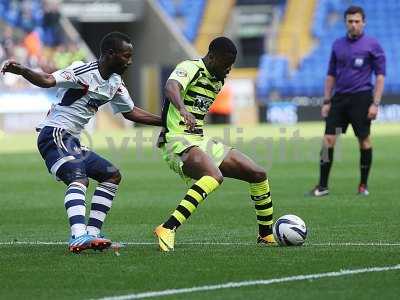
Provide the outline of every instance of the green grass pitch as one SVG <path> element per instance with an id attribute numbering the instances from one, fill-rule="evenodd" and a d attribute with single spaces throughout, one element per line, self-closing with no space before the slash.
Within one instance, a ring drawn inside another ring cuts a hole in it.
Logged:
<path id="1" fill-rule="evenodd" d="M 358 165 L 359 155 L 357 143 L 351 131 L 341 140 L 333 167 L 330 182 L 331 196 L 319 199 L 310 199 L 302 195 L 316 184 L 322 122 L 285 127 L 265 125 L 240 131 L 230 128 L 231 142 L 267 169 L 270 178 L 275 217 L 290 213 L 300 216 L 307 224 L 309 235 L 303 247 L 260 247 L 255 244 L 257 230 L 254 211 L 250 202 L 247 183 L 226 179 L 221 188 L 209 197 L 177 233 L 177 243 L 174 253 L 159 253 L 152 235 L 153 227 L 163 222 L 187 190 L 183 183 L 150 147 L 133 147 L 137 130 L 94 134 L 92 148 L 118 165 L 124 177 L 116 200 L 103 229 L 108 236 L 116 241 L 129 242 L 118 257 L 111 251 L 100 253 L 88 252 L 77 255 L 69 253 L 66 246 L 69 231 L 63 204 L 64 187 L 49 175 L 35 148 L 35 135 L 0 135 L 0 299 L 95 299 L 125 295 L 131 295 L 123 299 L 134 299 L 140 293 L 216 285 L 214 290 L 190 289 L 183 293 L 173 292 L 158 298 L 165 299 L 333 299 L 398 299 L 400 292 L 400 172 L 400 124 L 373 124 L 374 161 L 369 184 L 371 194 L 368 198 L 355 196 L 359 177 Z M 380 269 L 376 272 L 353 274 L 342 273 L 329 277 L 328 272 L 394 266 L 398 269 Z M 267 281 L 234 288 L 223 285 L 229 282 L 251 282 L 257 280 Z M 223 127 L 210 127 L 210 135 L 224 136 Z M 315 278 L 304 277 L 291 280 L 292 276 L 318 274 Z M 120 149 L 125 137 L 129 137 L 127 149 Z M 113 138 L 113 147 L 108 146 L 106 137 Z M 144 136 L 151 136 L 151 129 L 145 129 Z M 88 195 L 95 189 L 92 182 Z M 51 244 L 34 244 L 39 241 Z"/>

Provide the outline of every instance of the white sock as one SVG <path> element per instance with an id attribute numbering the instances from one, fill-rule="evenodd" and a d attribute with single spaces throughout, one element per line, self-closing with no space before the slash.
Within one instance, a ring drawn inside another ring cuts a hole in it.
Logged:
<path id="1" fill-rule="evenodd" d="M 99 183 L 94 193 L 91 204 L 91 208 L 88 223 L 86 229 L 89 235 L 93 235 L 97 236 L 101 233 L 101 228 L 103 224 L 108 212 L 112 206 L 112 202 L 118 189 L 118 185 L 111 183 L 107 182 Z"/>
<path id="2" fill-rule="evenodd" d="M 64 205 L 66 209 L 71 229 L 71 235 L 77 237 L 86 234 L 85 217 L 86 210 L 85 203 L 86 186 L 78 182 L 72 182 L 68 187 L 66 191 L 65 196 Z"/>

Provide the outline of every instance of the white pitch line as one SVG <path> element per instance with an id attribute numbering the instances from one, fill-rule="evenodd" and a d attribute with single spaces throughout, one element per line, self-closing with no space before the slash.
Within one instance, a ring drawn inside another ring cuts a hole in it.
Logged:
<path id="1" fill-rule="evenodd" d="M 330 243 L 322 243 L 308 244 L 306 245 L 313 246 L 400 246 L 400 243 L 381 243 L 371 242 L 367 243 L 357 242 L 348 242 L 338 243 L 334 243 L 328 242 Z"/>
<path id="2" fill-rule="evenodd" d="M 370 246 L 400 246 L 400 243 L 393 243 L 381 242 L 383 243 L 375 242 L 368 242 L 364 243 L 360 242 L 345 242 L 341 243 L 331 242 L 326 243 L 308 243 L 304 245 L 305 247 L 316 246 Z M 200 245 L 208 246 L 206 245 L 225 246 L 247 246 L 256 245 L 255 243 L 249 242 L 188 242 L 178 242 L 177 245 Z M 0 246 L 7 245 L 67 245 L 67 242 L 57 241 L 11 241 L 9 242 L 0 242 Z M 158 243 L 152 242 L 138 242 L 129 241 L 125 242 L 120 242 L 120 244 L 125 245 L 155 245 Z"/>
<path id="3" fill-rule="evenodd" d="M 67 242 L 55 241 L 11 241 L 9 242 L 0 242 L 0 245 L 64 245 L 68 244 Z"/>
<path id="4" fill-rule="evenodd" d="M 262 280 L 245 281 L 237 282 L 230 282 L 223 284 L 209 285 L 186 288 L 144 292 L 135 294 L 131 294 L 119 296 L 115 296 L 100 298 L 97 300 L 121 300 L 140 299 L 174 295 L 188 293 L 200 292 L 236 288 L 259 285 L 271 285 L 271 284 L 288 282 L 318 279 L 329 277 L 338 277 L 363 273 L 382 272 L 396 270 L 400 270 L 400 264 L 396 265 L 379 267 L 373 267 L 360 269 L 346 270 L 342 270 L 334 272 L 320 273 L 304 275 L 300 275 Z"/>

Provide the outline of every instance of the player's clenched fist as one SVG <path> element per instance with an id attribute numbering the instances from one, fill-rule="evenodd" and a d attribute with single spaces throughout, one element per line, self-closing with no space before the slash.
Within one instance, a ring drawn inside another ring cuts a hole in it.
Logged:
<path id="1" fill-rule="evenodd" d="M 6 72 L 13 73 L 19 75 L 21 74 L 24 68 L 23 66 L 14 60 L 7 60 L 4 64 L 1 70 L 1 73 L 5 74 Z"/>

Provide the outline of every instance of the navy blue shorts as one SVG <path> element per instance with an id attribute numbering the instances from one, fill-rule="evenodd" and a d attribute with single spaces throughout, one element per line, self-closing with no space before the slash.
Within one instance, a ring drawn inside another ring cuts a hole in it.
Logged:
<path id="1" fill-rule="evenodd" d="M 89 177 L 99 182 L 102 182 L 118 173 L 118 169 L 107 160 L 93 152 L 81 146 L 79 139 L 69 133 L 64 129 L 46 126 L 40 132 L 37 143 L 39 151 L 46 164 L 48 171 L 58 179 L 63 181 L 67 184 L 75 180 Z"/>

